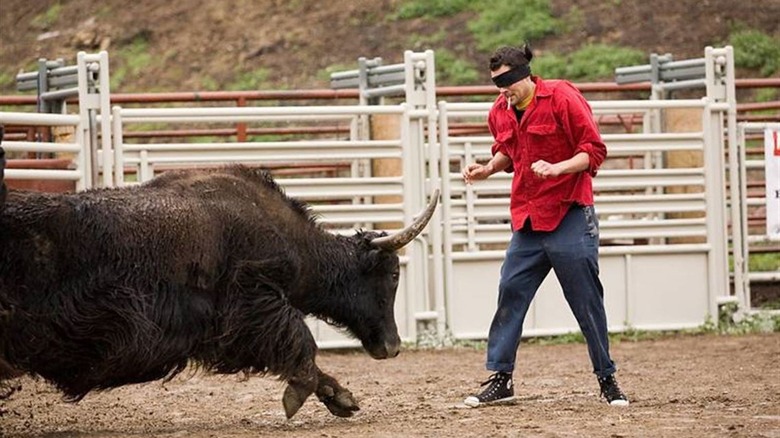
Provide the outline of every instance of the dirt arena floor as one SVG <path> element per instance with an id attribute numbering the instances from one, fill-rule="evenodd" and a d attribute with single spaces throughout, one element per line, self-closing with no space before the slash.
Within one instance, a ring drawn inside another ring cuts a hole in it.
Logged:
<path id="1" fill-rule="evenodd" d="M 518 399 L 514 405 L 476 409 L 465 408 L 460 403 L 488 374 L 483 368 L 484 350 L 464 347 L 435 350 L 407 350 L 394 360 L 374 361 L 361 352 L 323 352 L 318 363 L 335 376 L 359 398 L 363 410 L 349 420 L 332 416 L 312 397 L 292 420 L 285 419 L 280 400 L 284 385 L 270 378 L 184 374 L 163 385 L 158 381 L 89 395 L 76 405 L 63 402 L 52 387 L 41 381 L 21 379 L 22 390 L 1 402 L 0 436 L 82 437 L 390 437 L 695 437 L 780 437 L 780 333 L 760 335 L 734 336 L 707 335 L 666 337 L 658 340 L 613 343 L 613 357 L 620 363 L 619 380 L 632 401 L 628 408 L 612 408 L 600 401 L 583 344 L 522 345 L 516 378 Z"/>

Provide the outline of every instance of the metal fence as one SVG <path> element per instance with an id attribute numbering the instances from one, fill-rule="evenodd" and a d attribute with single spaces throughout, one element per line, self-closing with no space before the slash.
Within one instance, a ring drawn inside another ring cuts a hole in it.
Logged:
<path id="1" fill-rule="evenodd" d="M 404 251 L 396 312 L 400 334 L 405 341 L 417 340 L 424 329 L 433 328 L 440 340 L 448 332 L 457 339 L 485 338 L 494 306 L 499 269 L 510 234 L 508 210 L 509 175 L 498 175 L 472 186 L 465 186 L 459 172 L 465 163 L 488 158 L 492 138 L 479 130 L 465 130 L 463 126 L 484 125 L 489 103 L 437 102 L 433 75 L 419 73 L 433 66 L 432 53 L 405 55 L 406 87 L 406 103 L 398 105 L 346 105 L 259 107 L 141 108 L 114 107 L 110 113 L 101 106 L 92 128 L 84 117 L 60 116 L 47 122 L 72 124 L 78 133 L 76 142 L 66 146 L 78 151 L 79 188 L 98 185 L 120 186 L 147 181 L 166 169 L 240 162 L 264 167 L 307 166 L 311 169 L 340 168 L 340 172 L 314 172 L 279 178 L 279 183 L 289 194 L 309 202 L 325 227 L 337 233 L 351 233 L 356 229 L 396 229 L 420 210 L 434 188 L 442 188 L 442 203 L 427 230 Z M 717 303 L 730 297 L 724 151 L 726 144 L 737 144 L 727 133 L 736 113 L 734 99 L 591 101 L 595 118 L 619 118 L 631 114 L 631 128 L 603 133 L 610 157 L 594 181 L 597 211 L 601 221 L 602 280 L 605 286 L 610 329 L 672 329 L 696 326 L 717 313 Z M 240 123 L 248 130 L 337 127 L 303 135 L 244 141 L 155 141 L 144 133 L 191 126 L 217 131 Z M 562 333 L 578 329 L 551 275 L 544 283 L 525 323 L 528 336 Z M 662 125 L 663 113 L 681 108 L 695 111 L 700 127 L 672 133 Z M 310 324 L 321 347 L 351 346 L 357 343 L 319 321 Z M 383 117 L 397 121 L 396 134 L 377 140 L 368 130 L 372 120 Z M 677 151 L 698 154 L 701 161 L 683 166 L 670 167 L 666 158 Z M 400 162 L 397 174 L 379 174 L 372 165 L 380 161 Z M 99 129 L 101 142 L 89 141 L 86 133 Z M 14 123 L 14 113 L 0 113 L 0 122 Z M 710 90 L 711 74 L 706 93 L 727 96 L 725 89 Z M 8 143 L 10 150 L 24 145 Z M 709 52 L 706 63 L 714 62 Z"/>
<path id="2" fill-rule="evenodd" d="M 642 132 L 630 134 L 607 134 L 603 135 L 610 157 L 594 180 L 596 210 L 600 217 L 601 259 L 601 278 L 606 290 L 606 303 L 611 330 L 640 329 L 676 329 L 701 325 L 708 315 L 714 315 L 717 298 L 728 293 L 723 194 L 723 167 L 720 141 L 710 133 L 718 128 L 717 115 L 725 106 L 716 108 L 705 99 L 669 101 L 591 101 L 595 113 L 639 112 L 645 115 Z M 453 120 L 486 117 L 490 104 L 442 104 L 440 110 L 442 159 L 441 163 L 444 223 L 445 287 L 447 294 L 447 322 L 453 336 L 458 339 L 485 338 L 494 308 L 499 272 L 509 234 L 509 202 L 510 174 L 497 174 L 485 181 L 465 186 L 458 170 L 466 163 L 489 158 L 493 137 L 449 136 L 448 125 Z M 571 315 L 552 273 L 544 282 L 529 312 L 524 330 L 529 336 L 559 334 L 577 330 L 577 323 Z M 653 113 L 673 108 L 693 108 L 699 111 L 703 129 L 686 132 L 655 132 L 651 129 Z M 704 159 L 702 165 L 670 169 L 653 156 L 678 151 L 700 152 Z M 640 164 L 628 169 L 617 161 L 634 158 Z"/>

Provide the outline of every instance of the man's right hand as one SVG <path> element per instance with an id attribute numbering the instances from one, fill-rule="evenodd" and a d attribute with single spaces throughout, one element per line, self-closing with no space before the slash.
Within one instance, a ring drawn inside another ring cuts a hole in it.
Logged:
<path id="1" fill-rule="evenodd" d="M 483 180 L 487 178 L 494 173 L 491 164 L 489 163 L 485 165 L 477 163 L 472 163 L 465 167 L 462 171 L 462 175 L 466 184 L 470 184 L 475 181 Z"/>

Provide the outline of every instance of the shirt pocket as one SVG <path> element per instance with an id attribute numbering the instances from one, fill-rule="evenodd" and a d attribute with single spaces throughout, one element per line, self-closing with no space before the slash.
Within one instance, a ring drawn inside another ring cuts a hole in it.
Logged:
<path id="1" fill-rule="evenodd" d="M 529 149 L 529 153 L 532 163 L 538 160 L 543 160 L 552 163 L 556 163 L 564 160 L 570 158 L 569 154 L 562 135 L 555 124 L 540 124 L 538 125 L 529 125 L 526 129 Z"/>

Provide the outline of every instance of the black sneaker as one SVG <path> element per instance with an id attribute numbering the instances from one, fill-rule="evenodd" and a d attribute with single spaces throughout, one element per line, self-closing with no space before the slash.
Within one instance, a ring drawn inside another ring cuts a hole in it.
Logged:
<path id="1" fill-rule="evenodd" d="M 597 378 L 600 386 L 601 395 L 605 398 L 608 404 L 612 406 L 628 406 L 629 402 L 627 398 L 620 389 L 614 375 L 609 375 L 611 376 Z"/>
<path id="2" fill-rule="evenodd" d="M 490 376 L 488 380 L 482 383 L 481 386 L 489 385 L 480 394 L 467 397 L 464 401 L 465 406 L 476 407 L 495 404 L 505 403 L 514 400 L 513 382 L 511 373 L 507 373 L 497 372 Z"/>

